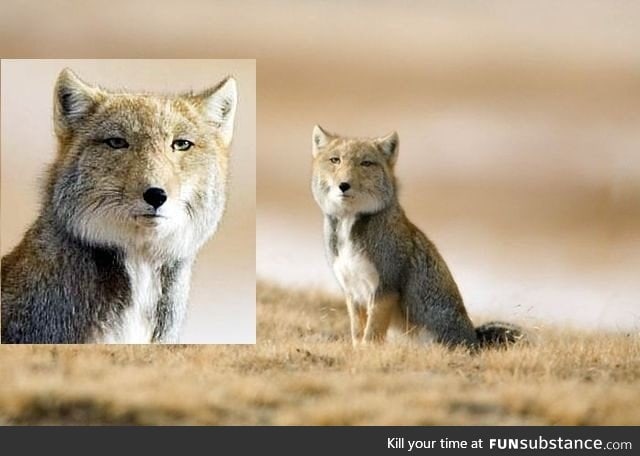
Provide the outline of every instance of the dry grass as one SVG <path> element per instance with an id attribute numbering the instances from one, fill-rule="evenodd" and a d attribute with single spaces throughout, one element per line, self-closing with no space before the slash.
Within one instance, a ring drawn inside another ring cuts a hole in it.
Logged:
<path id="1" fill-rule="evenodd" d="M 258 290 L 258 346 L 1 346 L 0 423 L 179 424 L 422 424 L 562 424 L 567 425 L 640 424 L 640 335 L 580 333 L 555 330 L 536 330 L 534 342 L 504 351 L 487 351 L 475 356 L 462 351 L 448 351 L 439 346 L 424 347 L 402 344 L 352 349 L 347 339 L 346 312 L 340 300 L 320 293 L 293 292 L 260 283 Z"/>

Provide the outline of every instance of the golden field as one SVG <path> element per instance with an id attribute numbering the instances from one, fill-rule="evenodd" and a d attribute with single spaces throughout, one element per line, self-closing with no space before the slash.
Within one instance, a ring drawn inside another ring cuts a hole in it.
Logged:
<path id="1" fill-rule="evenodd" d="M 530 342 L 504 350 L 483 351 L 478 355 L 431 346 L 404 343 L 352 348 L 348 338 L 347 316 L 341 300 L 321 292 L 293 291 L 262 283 L 257 288 L 258 344 L 253 346 L 1 346 L 2 374 L 0 381 L 0 424 L 162 424 L 265 425 L 437 425 L 441 424 L 554 425 L 593 425 L 640 424 L 640 335 L 636 333 L 609 334 L 528 327 Z"/>

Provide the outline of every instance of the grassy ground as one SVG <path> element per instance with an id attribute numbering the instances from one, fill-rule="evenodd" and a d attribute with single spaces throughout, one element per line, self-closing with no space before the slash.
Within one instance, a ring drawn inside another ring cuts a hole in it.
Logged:
<path id="1" fill-rule="evenodd" d="M 640 424 L 640 334 L 567 333 L 559 330 L 533 330 L 533 342 L 503 351 L 487 351 L 475 356 L 462 351 L 449 351 L 437 346 L 423 347 L 406 344 L 351 348 L 348 338 L 346 310 L 339 299 L 319 293 L 295 292 L 260 283 L 258 290 L 258 346 L 0 346 L 0 423 L 185 424 L 422 424 L 562 424 L 566 425 L 609 424 Z"/>

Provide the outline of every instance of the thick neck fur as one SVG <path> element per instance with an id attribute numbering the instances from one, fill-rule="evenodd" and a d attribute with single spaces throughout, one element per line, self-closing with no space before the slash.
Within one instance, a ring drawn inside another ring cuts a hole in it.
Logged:
<path id="1" fill-rule="evenodd" d="M 375 226 L 373 233 L 390 236 L 398 225 L 398 221 L 406 219 L 404 213 L 398 202 L 394 200 L 394 203 L 377 212 L 371 213 L 339 214 L 341 215 L 329 214 L 325 214 L 325 230 L 327 238 L 329 252 L 333 255 L 337 255 L 342 242 L 348 241 L 358 243 L 362 249 L 372 242 L 366 239 L 369 228 Z"/>
<path id="2" fill-rule="evenodd" d="M 67 283 L 66 287 L 79 286 L 91 291 L 87 295 L 90 300 L 72 303 L 77 308 L 85 308 L 84 315 L 87 319 L 85 328 L 79 330 L 78 341 L 105 343 L 148 343 L 167 339 L 167 332 L 173 331 L 174 319 L 181 318 L 174 306 L 167 304 L 176 293 L 186 297 L 192 259 L 176 259 L 161 255 L 156 250 L 146 248 L 144 243 L 126 248 L 120 246 L 98 245 L 79 238 L 68 230 L 66 225 L 50 210 L 44 210 L 34 228 L 35 242 L 52 247 L 47 257 L 69 259 L 73 264 L 60 266 L 61 282 Z M 75 276 L 75 267 L 83 267 L 86 273 L 85 277 Z M 175 341 L 179 334 L 170 334 L 169 340 Z M 65 249 L 61 252 L 54 252 L 54 248 Z M 83 283 L 72 284 L 76 280 Z"/>

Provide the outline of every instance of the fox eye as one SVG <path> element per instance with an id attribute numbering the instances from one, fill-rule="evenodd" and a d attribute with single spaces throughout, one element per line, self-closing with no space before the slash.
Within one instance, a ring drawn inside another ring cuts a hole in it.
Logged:
<path id="1" fill-rule="evenodd" d="M 332 164 L 339 164 L 341 161 L 339 157 L 332 157 L 329 159 Z"/>
<path id="2" fill-rule="evenodd" d="M 117 149 L 128 148 L 129 146 L 128 142 L 123 138 L 117 137 L 113 137 L 103 140 L 103 142 L 113 149 Z"/>
<path id="3" fill-rule="evenodd" d="M 172 142 L 171 147 L 175 150 L 180 151 L 184 151 L 189 150 L 193 145 L 194 147 L 194 143 L 188 140 L 181 139 L 177 139 Z"/>
<path id="4" fill-rule="evenodd" d="M 367 160 L 365 160 L 361 162 L 360 165 L 364 167 L 369 167 L 374 165 L 375 163 L 373 161 Z"/>

